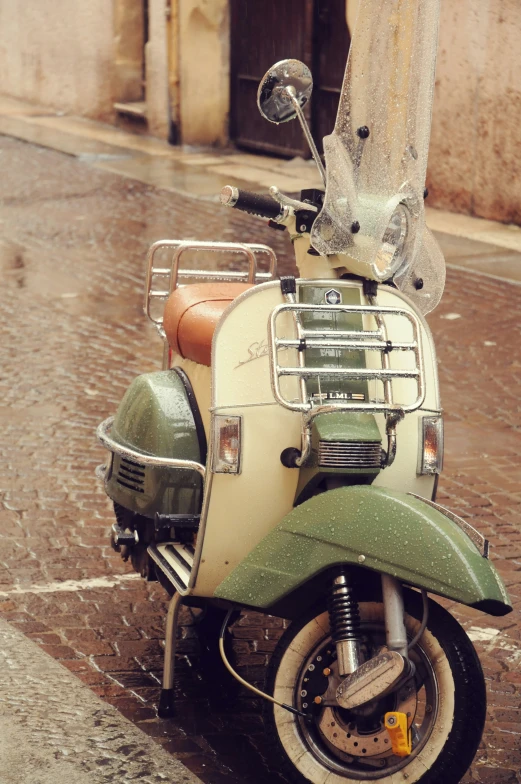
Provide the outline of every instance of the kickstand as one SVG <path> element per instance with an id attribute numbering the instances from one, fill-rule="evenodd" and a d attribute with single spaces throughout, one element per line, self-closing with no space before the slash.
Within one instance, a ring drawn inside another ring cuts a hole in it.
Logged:
<path id="1" fill-rule="evenodd" d="M 167 617 L 165 641 L 164 662 L 162 688 L 157 713 L 160 718 L 169 718 L 175 715 L 174 687 L 175 669 L 175 661 L 177 634 L 178 620 L 183 597 L 177 591 L 170 600 Z"/>

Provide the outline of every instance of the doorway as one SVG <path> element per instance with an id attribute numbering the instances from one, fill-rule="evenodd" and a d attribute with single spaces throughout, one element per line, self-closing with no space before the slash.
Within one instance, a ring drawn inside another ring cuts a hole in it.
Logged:
<path id="1" fill-rule="evenodd" d="M 284 156 L 310 158 L 310 153 L 299 125 L 297 121 L 276 126 L 261 118 L 256 103 L 258 83 L 269 67 L 279 60 L 290 58 L 302 60 L 312 71 L 314 82 L 313 96 L 304 111 L 317 144 L 321 150 L 322 138 L 333 130 L 350 41 L 346 18 L 346 0 L 268 0 L 250 2 L 246 0 L 231 0 L 231 98 L 230 137 L 241 148 Z"/>
<path id="2" fill-rule="evenodd" d="M 148 0 L 114 0 L 116 48 L 115 72 L 116 70 L 115 99 L 114 108 L 119 114 L 129 118 L 146 120 L 146 70 L 145 47 L 149 37 L 148 8 Z"/>

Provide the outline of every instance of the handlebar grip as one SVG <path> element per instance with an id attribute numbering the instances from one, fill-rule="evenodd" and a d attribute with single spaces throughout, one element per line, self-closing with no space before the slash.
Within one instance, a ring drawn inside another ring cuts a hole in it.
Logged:
<path id="1" fill-rule="evenodd" d="M 275 219 L 282 215 L 282 207 L 271 197 L 242 190 L 234 186 L 226 186 L 221 190 L 220 197 L 221 204 L 241 210 L 250 214 L 270 219 Z"/>

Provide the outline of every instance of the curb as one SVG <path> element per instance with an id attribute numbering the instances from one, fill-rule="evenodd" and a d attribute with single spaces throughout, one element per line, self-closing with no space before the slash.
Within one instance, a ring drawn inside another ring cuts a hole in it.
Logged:
<path id="1" fill-rule="evenodd" d="M 101 700 L 65 668 L 5 621 L 0 620 L 0 747 L 2 763 L 2 784 L 82 784 L 106 784 L 109 780 L 123 784 L 138 781 L 142 784 L 202 784 L 200 779 L 109 705 Z"/>

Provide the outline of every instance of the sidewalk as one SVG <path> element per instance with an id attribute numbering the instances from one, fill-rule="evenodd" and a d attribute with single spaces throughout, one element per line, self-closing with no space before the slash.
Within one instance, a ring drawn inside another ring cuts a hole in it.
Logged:
<path id="1" fill-rule="evenodd" d="M 94 695 L 86 685 L 27 638 L 4 621 L 0 620 L 0 754 L 2 767 L 1 784 L 86 784 L 105 784 L 110 781 L 126 784 L 137 780 L 142 784 L 203 784 L 188 769 L 127 720 L 115 709 Z"/>
<path id="2" fill-rule="evenodd" d="M 189 197 L 218 202 L 220 189 L 227 184 L 263 192 L 275 183 L 283 192 L 294 193 L 306 187 L 321 187 L 321 182 L 314 162 L 297 158 L 290 161 L 232 150 L 197 149 L 174 147 L 159 139 L 128 132 L 110 125 L 72 116 L 58 115 L 49 110 L 0 95 L 0 133 L 77 157 L 91 166 Z M 427 222 L 441 244 L 449 267 L 521 283 L 521 227 L 448 212 L 427 207 Z"/>

